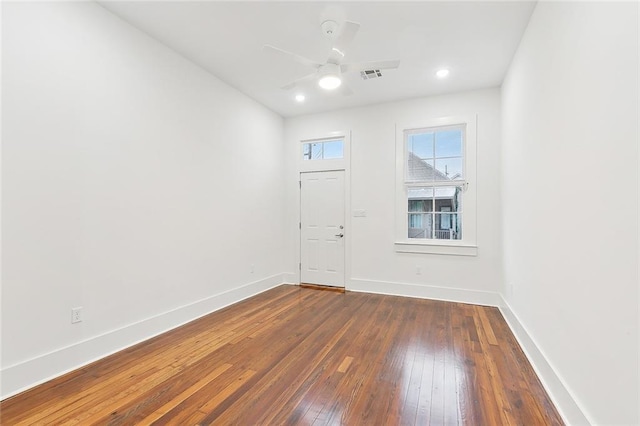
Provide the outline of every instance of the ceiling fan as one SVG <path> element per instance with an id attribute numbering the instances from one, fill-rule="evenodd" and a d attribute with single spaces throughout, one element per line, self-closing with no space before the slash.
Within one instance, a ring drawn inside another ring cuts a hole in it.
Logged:
<path id="1" fill-rule="evenodd" d="M 283 86 L 282 89 L 288 90 L 308 82 L 316 80 L 319 86 L 326 90 L 334 90 L 341 86 L 341 93 L 348 96 L 354 92 L 343 81 L 342 74 L 354 71 L 359 71 L 394 69 L 399 67 L 400 60 L 393 60 L 351 63 L 342 63 L 347 48 L 356 35 L 360 27 L 358 23 L 347 21 L 343 23 L 338 34 L 338 24 L 334 21 L 329 20 L 323 22 L 321 26 L 322 32 L 333 40 L 332 46 L 326 63 L 319 63 L 305 57 L 279 48 L 271 45 L 264 45 L 265 49 L 285 55 L 293 60 L 314 70 L 315 71 Z"/>

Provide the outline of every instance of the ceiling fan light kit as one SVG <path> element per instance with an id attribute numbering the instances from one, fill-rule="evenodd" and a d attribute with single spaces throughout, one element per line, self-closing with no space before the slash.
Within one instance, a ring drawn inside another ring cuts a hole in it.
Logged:
<path id="1" fill-rule="evenodd" d="M 441 79 L 445 78 L 449 75 L 450 71 L 447 69 L 441 69 L 436 72 L 436 76 Z"/>
<path id="2" fill-rule="evenodd" d="M 331 75 L 326 75 L 320 78 L 318 82 L 318 84 L 322 89 L 329 90 L 333 90 L 339 87 L 342 83 L 342 82 L 339 76 L 329 74 Z"/>
<path id="3" fill-rule="evenodd" d="M 326 90 L 333 90 L 339 87 L 342 83 L 340 75 L 340 67 L 336 64 L 328 63 L 320 67 L 319 72 L 320 77 L 318 81 L 318 85 L 322 88 Z"/>

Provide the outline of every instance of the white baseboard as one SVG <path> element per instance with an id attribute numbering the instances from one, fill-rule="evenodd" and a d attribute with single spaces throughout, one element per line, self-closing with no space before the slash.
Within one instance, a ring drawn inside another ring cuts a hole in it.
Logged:
<path id="1" fill-rule="evenodd" d="M 492 292 L 464 289 L 434 286 L 421 285 L 404 283 L 379 281 L 362 279 L 352 279 L 347 283 L 346 290 L 353 291 L 418 298 L 422 298 L 473 304 L 496 307 L 501 305 L 502 299 L 498 292 Z"/>
<path id="2" fill-rule="evenodd" d="M 522 348 L 525 354 L 566 424 L 576 426 L 596 424 L 590 421 L 562 380 L 548 361 L 544 354 L 504 298 L 501 297 L 502 301 L 499 308 L 508 325 Z"/>
<path id="3" fill-rule="evenodd" d="M 22 362 L 6 367 L 0 371 L 0 399 L 4 399 L 81 367 L 131 346 L 180 326 L 215 311 L 284 283 L 284 274 L 278 274 L 229 290 L 126 326 Z"/>

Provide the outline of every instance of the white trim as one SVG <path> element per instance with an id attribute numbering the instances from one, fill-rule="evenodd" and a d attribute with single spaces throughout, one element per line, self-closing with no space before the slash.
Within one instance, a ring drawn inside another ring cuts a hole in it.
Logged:
<path id="1" fill-rule="evenodd" d="M 277 274 L 191 303 L 126 326 L 15 364 L 4 368 L 0 372 L 0 381 L 2 385 L 0 399 L 4 399 L 55 378 L 134 345 L 166 332 L 215 311 L 285 283 L 283 274 Z"/>
<path id="2" fill-rule="evenodd" d="M 504 318 L 526 356 L 550 397 L 566 424 L 571 425 L 590 425 L 596 423 L 588 418 L 585 410 L 583 410 L 577 400 L 548 360 L 529 332 L 512 309 L 503 296 L 499 308 Z"/>
<path id="3" fill-rule="evenodd" d="M 406 242 L 403 241 L 394 243 L 395 251 L 399 253 L 415 253 L 438 254 L 445 255 L 468 256 L 477 256 L 478 252 L 478 249 L 476 245 L 461 244 L 450 243 L 452 242 L 442 243 L 437 241 L 431 242 Z"/>
<path id="4" fill-rule="evenodd" d="M 495 292 L 426 285 L 422 285 L 406 283 L 381 281 L 352 278 L 347 289 L 351 291 L 418 298 L 455 302 L 497 307 L 501 305 L 502 299 L 499 293 Z"/>

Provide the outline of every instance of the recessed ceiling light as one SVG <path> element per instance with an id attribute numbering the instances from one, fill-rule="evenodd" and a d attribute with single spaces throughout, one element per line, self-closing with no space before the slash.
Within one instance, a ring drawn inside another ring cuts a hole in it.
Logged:
<path id="1" fill-rule="evenodd" d="M 441 69 L 436 72 L 436 76 L 439 78 L 445 78 L 449 75 L 450 71 L 447 69 Z"/>
<path id="2" fill-rule="evenodd" d="M 305 96 L 302 94 L 298 94 L 295 96 L 295 100 L 298 102 L 303 102 L 305 100 Z"/>

